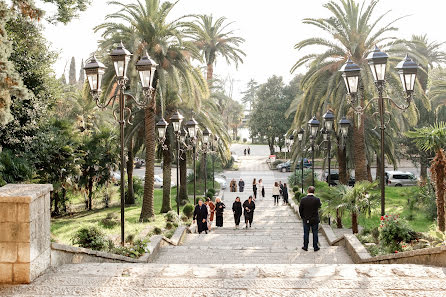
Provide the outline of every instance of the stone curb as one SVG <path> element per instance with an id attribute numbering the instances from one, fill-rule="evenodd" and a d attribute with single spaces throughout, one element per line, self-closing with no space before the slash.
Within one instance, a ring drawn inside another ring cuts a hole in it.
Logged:
<path id="1" fill-rule="evenodd" d="M 297 204 L 292 200 L 294 199 L 289 199 L 289 204 L 291 208 L 295 213 L 300 220 L 301 218 L 299 212 L 299 208 Z"/>

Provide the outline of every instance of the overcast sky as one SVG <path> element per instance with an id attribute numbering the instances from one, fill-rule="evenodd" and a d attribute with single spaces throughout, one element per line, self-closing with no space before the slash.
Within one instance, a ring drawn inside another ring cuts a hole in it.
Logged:
<path id="1" fill-rule="evenodd" d="M 322 6 L 328 0 L 278 0 L 274 1 L 258 0 L 180 0 L 176 7 L 172 12 L 172 18 L 188 14 L 212 14 L 216 17 L 224 16 L 235 23 L 231 27 L 237 30 L 237 35 L 247 39 L 242 48 L 247 55 L 243 64 L 239 66 L 238 70 L 233 66 L 227 66 L 224 60 L 220 60 L 215 67 L 215 73 L 223 78 L 230 77 L 234 82 L 234 99 L 240 99 L 240 93 L 245 87 L 247 82 L 252 78 L 261 83 L 265 82 L 268 77 L 274 74 L 283 76 L 286 82 L 291 79 L 290 68 L 302 54 L 292 48 L 300 40 L 319 35 L 320 31 L 308 25 L 302 24 L 302 19 L 309 17 L 315 18 L 328 16 L 327 10 Z M 81 59 L 87 59 L 96 48 L 100 35 L 93 32 L 93 28 L 104 21 L 105 15 L 115 12 L 117 8 L 107 4 L 107 0 L 92 0 L 92 5 L 79 18 L 66 25 L 52 25 L 46 24 L 45 34 L 53 49 L 60 51 L 60 57 L 55 65 L 55 69 L 58 76 L 62 74 L 66 64 L 68 69 L 71 56 L 75 57 L 79 66 Z M 413 34 L 422 34 L 427 33 L 430 40 L 445 41 L 445 16 L 446 0 L 381 0 L 377 7 L 375 17 L 388 10 L 392 10 L 385 21 L 406 15 L 411 15 L 396 24 L 399 28 L 398 37 L 409 38 Z M 121 0 L 122 3 L 131 3 L 137 0 Z"/>

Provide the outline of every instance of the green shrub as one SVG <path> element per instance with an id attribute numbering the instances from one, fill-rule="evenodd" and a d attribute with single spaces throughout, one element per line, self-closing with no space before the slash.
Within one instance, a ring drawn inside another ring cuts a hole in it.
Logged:
<path id="1" fill-rule="evenodd" d="M 120 220 L 117 214 L 111 212 L 106 215 L 106 217 L 101 220 L 100 223 L 104 228 L 108 228 L 109 229 L 114 227 L 120 224 Z"/>
<path id="2" fill-rule="evenodd" d="M 288 178 L 288 182 L 291 188 L 292 187 L 297 186 L 301 187 L 301 178 L 302 174 L 300 168 L 299 170 L 295 170 Z M 308 188 L 312 183 L 312 170 L 310 169 L 304 169 L 304 189 Z M 317 179 L 317 175 L 315 172 L 315 180 Z"/>
<path id="3" fill-rule="evenodd" d="M 190 219 L 185 215 L 182 215 L 181 217 L 181 221 L 186 222 Z"/>
<path id="4" fill-rule="evenodd" d="M 437 210 L 436 197 L 435 190 L 430 179 L 428 179 L 424 185 L 418 188 L 419 190 L 417 194 L 417 200 L 419 201 L 421 208 L 425 210 L 427 214 L 429 220 L 433 220 L 436 219 L 437 215 Z"/>
<path id="5" fill-rule="evenodd" d="M 0 154 L 0 183 L 4 184 L 9 183 L 16 183 L 26 181 L 31 179 L 33 175 L 33 168 L 28 161 L 23 158 L 17 157 L 12 151 L 8 150 L 3 150 Z"/>
<path id="6" fill-rule="evenodd" d="M 115 247 L 110 251 L 113 253 L 128 257 L 134 258 L 138 258 L 149 251 L 147 248 L 147 241 L 145 240 L 136 240 L 132 245 L 128 247 L 124 247 L 120 246 L 119 247 Z"/>
<path id="7" fill-rule="evenodd" d="M 176 212 L 172 210 L 168 212 L 167 212 L 165 216 L 167 222 L 176 222 L 180 219 L 179 218 Z"/>
<path id="8" fill-rule="evenodd" d="M 171 229 L 167 231 L 164 233 L 164 236 L 170 239 L 170 237 L 171 239 L 175 231 L 175 229 Z"/>
<path id="9" fill-rule="evenodd" d="M 135 234 L 128 234 L 125 240 L 126 243 L 131 243 L 131 244 L 133 243 L 136 236 Z"/>
<path id="10" fill-rule="evenodd" d="M 166 221 L 166 224 L 165 228 L 169 230 L 173 228 L 174 227 L 173 223 L 168 221 L 167 223 Z"/>
<path id="11" fill-rule="evenodd" d="M 160 235 L 162 232 L 161 228 L 157 227 L 156 226 L 153 230 L 153 233 L 157 235 Z"/>
<path id="12" fill-rule="evenodd" d="M 409 228 L 407 224 L 402 220 L 400 219 L 399 215 L 386 215 L 381 217 L 381 221 L 379 229 L 379 235 L 380 245 L 389 252 L 402 251 L 401 243 L 408 242 L 415 238 L 412 235 L 416 233 Z"/>
<path id="13" fill-rule="evenodd" d="M 294 196 L 296 201 L 298 202 L 296 203 L 300 203 L 301 199 L 306 196 L 305 195 L 305 194 L 302 193 L 298 191 L 296 192 L 295 192 Z"/>
<path id="14" fill-rule="evenodd" d="M 79 245 L 80 247 L 87 248 L 94 250 L 102 250 L 106 247 L 107 243 L 105 236 L 102 231 L 98 228 L 94 226 L 84 227 L 78 230 L 74 235 L 71 242 L 75 245 Z"/>
<path id="15" fill-rule="evenodd" d="M 210 192 L 214 195 L 215 195 L 216 191 L 214 188 L 211 188 L 207 191 Z"/>
<path id="16" fill-rule="evenodd" d="M 193 215 L 194 210 L 194 206 L 191 204 L 186 204 L 183 209 L 183 213 L 187 218 L 191 218 Z"/>
<path id="17" fill-rule="evenodd" d="M 292 191 L 293 189 L 293 193 L 301 192 L 300 191 L 300 187 L 298 186 L 293 186 Z"/>

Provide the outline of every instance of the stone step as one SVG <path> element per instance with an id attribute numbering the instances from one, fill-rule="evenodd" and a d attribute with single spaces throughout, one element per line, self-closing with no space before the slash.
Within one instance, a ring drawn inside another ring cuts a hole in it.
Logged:
<path id="1" fill-rule="evenodd" d="M 446 268 L 411 265 L 365 265 L 343 264 L 326 265 L 318 264 L 224 264 L 216 265 L 208 264 L 194 265 L 105 263 L 99 264 L 88 263 L 66 265 L 50 271 L 29 285 L 11 286 L 0 286 L 0 297 L 31 296 L 36 297 L 59 296 L 77 297 L 82 296 L 121 296 L 125 297 L 150 296 L 164 297 L 171 296 L 284 296 L 430 296 L 440 297 L 446 290 Z"/>

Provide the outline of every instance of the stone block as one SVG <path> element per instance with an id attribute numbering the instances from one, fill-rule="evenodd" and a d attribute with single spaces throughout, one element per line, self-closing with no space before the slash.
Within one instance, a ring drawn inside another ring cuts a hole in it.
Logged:
<path id="1" fill-rule="evenodd" d="M 0 223 L 0 242 L 29 242 L 30 238 L 30 224 L 28 223 Z"/>
<path id="2" fill-rule="evenodd" d="M 17 218 L 17 204 L 15 203 L 0 203 L 0 222 L 16 222 Z"/>
<path id="3" fill-rule="evenodd" d="M 0 263 L 0 283 L 12 283 L 13 279 L 13 275 L 12 272 L 13 268 L 13 264 L 8 264 Z"/>
<path id="4" fill-rule="evenodd" d="M 4 242 L 0 242 L 0 263 L 15 263 L 17 260 L 17 245 L 16 243 Z"/>
<path id="5" fill-rule="evenodd" d="M 17 261 L 20 263 L 29 263 L 31 259 L 30 258 L 30 244 L 28 243 L 21 243 L 18 245 L 17 256 Z"/>
<path id="6" fill-rule="evenodd" d="M 17 204 L 17 221 L 20 222 L 29 222 L 31 221 L 30 214 L 30 205 L 28 204 Z"/>
<path id="7" fill-rule="evenodd" d="M 13 264 L 13 282 L 16 283 L 29 283 L 30 281 L 30 267 L 29 263 L 27 264 Z"/>

